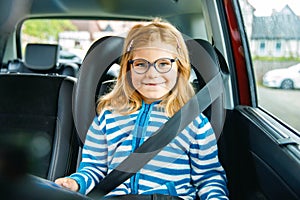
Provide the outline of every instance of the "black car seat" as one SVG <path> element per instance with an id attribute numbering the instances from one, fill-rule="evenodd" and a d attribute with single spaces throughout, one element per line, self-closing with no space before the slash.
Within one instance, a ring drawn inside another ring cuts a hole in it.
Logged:
<path id="1" fill-rule="evenodd" d="M 8 62 L 7 68 L 9 73 L 37 73 L 41 74 L 62 75 L 66 75 L 76 77 L 79 69 L 78 65 L 74 63 L 59 63 L 59 58 L 60 46 L 57 44 L 32 43 L 31 43 L 26 45 L 25 52 L 24 61 L 17 59 Z"/>
<path id="2" fill-rule="evenodd" d="M 19 171 L 23 170 L 28 173 L 50 180 L 54 180 L 59 177 L 65 176 L 75 171 L 77 162 L 78 142 L 73 120 L 72 115 L 72 94 L 75 78 L 64 76 L 57 76 L 37 74 L 22 74 L 14 73 L 12 74 L 0 74 L 0 139 L 1 153 L 5 154 L 5 150 L 21 149 L 23 155 L 8 157 L 5 161 L 1 156 L 0 178 L 4 174 L 8 174 L 12 175 Z M 19 164 L 23 158 L 26 164 Z M 22 166 L 27 168 L 21 170 Z M 2 168 L 4 164 L 6 167 Z M 23 156 L 26 156 L 26 160 Z"/>
<path id="3" fill-rule="evenodd" d="M 70 73 L 65 73 L 67 68 L 57 68 L 58 45 L 34 44 L 28 45 L 24 63 L 18 59 L 14 61 L 8 66 L 9 72 L 0 74 L 0 183 L 3 199 L 89 199 L 84 196 L 77 193 L 72 193 L 56 186 L 52 181 L 59 177 L 63 177 L 75 172 L 77 166 L 77 162 L 79 147 L 79 142 L 74 125 L 72 113 L 72 97 L 73 87 L 76 81 L 75 75 L 72 67 Z"/>
<path id="4" fill-rule="evenodd" d="M 96 113 L 96 103 L 98 98 L 102 91 L 107 91 L 106 87 L 110 87 L 111 82 L 107 80 L 110 77 L 108 72 L 111 66 L 119 63 L 122 53 L 124 38 L 115 36 L 108 36 L 100 39 L 93 44 L 88 51 L 81 66 L 78 76 L 78 81 L 76 82 L 73 94 L 73 115 L 76 129 L 82 145 L 83 145 L 89 127 Z M 221 77 L 222 71 L 218 57 L 218 55 L 213 46 L 209 42 L 199 39 L 196 40 L 192 39 L 186 42 L 190 53 L 191 65 L 194 70 L 197 77 L 194 81 L 196 90 L 201 89 L 206 84 L 210 84 L 212 79 L 216 77 Z M 208 116 L 218 138 L 220 137 L 225 119 L 225 110 L 223 104 L 223 96 L 221 93 L 204 112 Z M 96 189 L 89 195 L 94 196 L 98 196 L 100 190 Z M 116 185 L 111 181 L 115 179 L 109 179 L 109 181 L 105 181 L 105 185 Z M 212 88 L 215 90 L 222 90 L 223 85 L 218 85 L 218 88 Z M 209 91 L 206 95 L 210 95 Z M 81 150 L 80 149 L 79 155 L 80 157 Z"/>
<path id="5" fill-rule="evenodd" d="M 87 131 L 96 113 L 96 102 L 99 95 L 99 91 L 106 91 L 103 88 L 109 87 L 110 82 L 107 81 L 107 73 L 110 67 L 115 64 L 118 64 L 122 53 L 124 38 L 115 36 L 108 36 L 100 39 L 93 44 L 88 51 L 85 58 L 82 63 L 78 77 L 78 80 L 75 86 L 73 96 L 73 112 L 75 125 L 80 139 L 83 144 Z M 213 46 L 205 40 L 198 39 L 196 40 L 190 40 L 186 41 L 188 47 L 190 52 L 192 66 L 196 73 L 198 81 L 195 81 L 199 89 L 214 77 L 221 72 L 220 65 L 217 55 Z M 223 96 L 221 95 L 213 102 L 210 108 L 205 111 L 209 116 L 218 138 L 221 132 L 225 117 L 225 113 L 223 103 Z"/>

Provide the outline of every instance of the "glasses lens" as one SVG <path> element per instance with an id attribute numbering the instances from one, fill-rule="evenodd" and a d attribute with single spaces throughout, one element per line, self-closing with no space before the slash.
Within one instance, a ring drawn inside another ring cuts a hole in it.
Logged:
<path id="1" fill-rule="evenodd" d="M 146 60 L 138 59 L 136 60 L 134 60 L 132 64 L 132 65 L 134 69 L 134 71 L 136 71 L 138 73 L 144 73 L 146 72 L 148 68 L 148 64 Z"/>
<path id="2" fill-rule="evenodd" d="M 149 67 L 152 65 L 154 65 L 155 69 L 159 72 L 161 73 L 165 73 L 169 72 L 172 67 L 172 62 L 176 61 L 174 59 L 166 58 L 162 58 L 157 60 L 156 60 L 154 64 L 152 64 L 146 60 L 142 59 L 138 59 L 134 60 L 131 61 L 132 65 L 133 68 L 136 73 L 141 74 L 142 74 L 148 71 Z"/>
<path id="3" fill-rule="evenodd" d="M 169 71 L 170 70 L 172 66 L 172 62 L 171 60 L 166 58 L 163 58 L 156 61 L 156 67 L 157 71 L 162 72 L 160 73 L 165 73 Z"/>

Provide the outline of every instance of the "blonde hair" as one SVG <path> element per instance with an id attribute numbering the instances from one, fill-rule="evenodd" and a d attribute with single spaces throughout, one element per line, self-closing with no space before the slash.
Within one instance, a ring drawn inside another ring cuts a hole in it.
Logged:
<path id="1" fill-rule="evenodd" d="M 163 98 L 159 105 L 165 109 L 167 116 L 171 117 L 195 94 L 192 86 L 189 81 L 190 73 L 190 64 L 188 51 L 181 33 L 173 26 L 167 22 L 163 22 L 157 18 L 148 24 L 139 24 L 134 26 L 129 32 L 124 42 L 123 53 L 120 65 L 121 67 L 119 76 L 118 76 L 116 84 L 111 92 L 99 98 L 97 108 L 97 112 L 100 113 L 105 108 L 115 111 L 125 115 L 135 112 L 141 107 L 143 99 L 133 86 L 131 81 L 131 77 L 129 72 L 130 68 L 128 64 L 128 60 L 132 59 L 134 49 L 139 48 L 147 47 L 158 40 L 159 44 L 166 44 L 173 47 L 178 58 L 177 64 L 178 68 L 178 74 L 177 83 L 169 94 Z"/>

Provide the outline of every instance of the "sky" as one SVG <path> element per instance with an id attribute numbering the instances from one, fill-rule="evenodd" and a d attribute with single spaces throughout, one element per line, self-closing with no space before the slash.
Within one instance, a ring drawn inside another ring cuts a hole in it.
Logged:
<path id="1" fill-rule="evenodd" d="M 279 11 L 287 4 L 289 5 L 296 14 L 300 16 L 300 0 L 248 0 L 248 1 L 256 10 L 255 15 L 260 16 L 270 15 L 272 13 L 272 9 Z"/>

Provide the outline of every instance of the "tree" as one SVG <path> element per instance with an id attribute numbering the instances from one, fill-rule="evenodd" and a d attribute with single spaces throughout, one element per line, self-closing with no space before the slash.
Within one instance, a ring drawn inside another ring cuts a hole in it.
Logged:
<path id="1" fill-rule="evenodd" d="M 33 20 L 28 20 L 24 22 L 22 33 L 30 36 L 39 38 L 45 40 L 53 39 L 58 40 L 58 36 L 59 32 L 77 30 L 76 26 L 72 24 L 70 20 L 66 20 L 48 19 L 35 19 Z"/>

